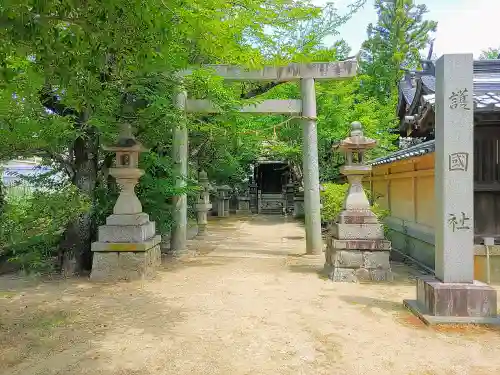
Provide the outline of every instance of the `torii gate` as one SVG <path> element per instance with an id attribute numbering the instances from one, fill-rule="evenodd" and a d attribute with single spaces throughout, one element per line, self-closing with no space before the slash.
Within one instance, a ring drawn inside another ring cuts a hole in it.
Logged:
<path id="1" fill-rule="evenodd" d="M 252 70 L 230 65 L 205 65 L 204 68 L 212 69 L 218 75 L 226 80 L 239 81 L 265 81 L 284 82 L 301 80 L 301 100 L 265 100 L 259 104 L 242 106 L 240 112 L 256 114 L 284 114 L 298 117 L 303 120 L 303 158 L 306 250 L 306 254 L 321 254 L 322 248 L 318 156 L 317 141 L 315 80 L 334 80 L 350 78 L 356 75 L 357 62 L 353 60 L 346 61 L 303 64 L 293 64 L 283 67 L 265 67 L 259 70 Z M 183 252 L 186 248 L 187 220 L 187 197 L 185 193 L 174 197 L 173 225 L 171 240 L 171 249 L 175 252 Z M 187 176 L 188 134 L 185 122 L 174 128 L 173 155 L 177 173 L 176 187 L 182 189 L 185 185 L 185 181 Z M 207 100 L 198 100 L 188 99 L 185 91 L 177 93 L 176 105 L 180 110 L 189 113 L 217 113 L 218 109 Z M 185 70 L 179 75 L 184 76 L 191 74 L 193 70 Z"/>

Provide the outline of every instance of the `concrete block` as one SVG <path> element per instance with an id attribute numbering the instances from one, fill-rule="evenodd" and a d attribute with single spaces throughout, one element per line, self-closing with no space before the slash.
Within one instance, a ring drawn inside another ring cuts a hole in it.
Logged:
<path id="1" fill-rule="evenodd" d="M 383 226 L 380 224 L 342 224 L 336 223 L 331 226 L 331 234 L 334 238 L 342 240 L 343 239 L 354 240 L 365 239 L 363 240 L 373 239 L 371 240 L 380 239 L 380 240 L 384 239 L 384 235 Z"/>
<path id="2" fill-rule="evenodd" d="M 342 224 L 375 224 L 379 223 L 377 217 L 374 213 L 369 210 L 348 211 L 346 210 L 340 213 L 338 218 L 338 222 Z"/>
<path id="3" fill-rule="evenodd" d="M 389 251 L 375 251 L 371 252 L 367 251 L 362 253 L 363 261 L 363 267 L 369 269 L 373 269 L 390 270 L 390 263 L 389 258 L 390 254 Z"/>
<path id="4" fill-rule="evenodd" d="M 335 249 L 361 250 L 391 250 L 391 241 L 385 240 L 359 240 L 355 239 L 347 240 L 338 240 L 330 238 L 331 247 Z"/>
<path id="5" fill-rule="evenodd" d="M 149 222 L 149 215 L 145 213 L 139 213 L 137 214 L 113 214 L 107 217 L 106 221 L 106 225 L 141 225 Z"/>
<path id="6" fill-rule="evenodd" d="M 388 269 L 371 269 L 369 270 L 370 276 L 370 280 L 376 282 L 390 282 L 394 280 L 394 277 L 392 272 L 390 268 Z"/>
<path id="7" fill-rule="evenodd" d="M 104 242 L 119 243 L 128 242 L 132 243 L 143 242 L 155 236 L 155 222 L 148 222 L 141 225 L 105 225 L 99 227 L 98 236 L 98 242 Z"/>
<path id="8" fill-rule="evenodd" d="M 123 251 L 128 252 L 139 252 L 148 250 L 153 247 L 161 243 L 161 235 L 157 235 L 147 241 L 135 243 L 125 242 L 118 243 L 102 242 L 93 242 L 91 250 L 94 252 L 119 252 Z"/>
<path id="9" fill-rule="evenodd" d="M 470 283 L 446 283 L 434 278 L 419 278 L 417 281 L 417 302 L 430 316 L 469 317 L 497 317 L 497 294 L 496 290 L 484 283 L 477 281 Z"/>
<path id="10" fill-rule="evenodd" d="M 158 269 L 161 265 L 161 257 L 160 246 L 156 245 L 148 250 L 140 252 L 98 252 L 94 253 L 92 271 L 89 279 L 96 281 L 130 281 L 140 279 L 150 279 L 154 278 Z"/>
<path id="11" fill-rule="evenodd" d="M 362 267 L 364 263 L 363 256 L 361 251 L 353 250 L 347 251 L 349 250 L 343 250 L 345 251 L 339 250 L 341 251 L 336 251 L 332 253 L 331 257 L 332 263 L 335 267 L 346 268 L 358 268 Z"/>
<path id="12" fill-rule="evenodd" d="M 329 277 L 335 282 L 357 282 L 358 280 L 356 275 L 356 271 L 355 269 L 347 268 L 334 268 L 332 272 L 330 273 Z"/>

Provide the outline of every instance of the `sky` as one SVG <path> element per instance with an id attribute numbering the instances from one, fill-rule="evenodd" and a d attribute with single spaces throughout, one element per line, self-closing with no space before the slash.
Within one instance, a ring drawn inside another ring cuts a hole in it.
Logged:
<path id="1" fill-rule="evenodd" d="M 475 58 L 479 57 L 481 51 L 491 47 L 496 48 L 500 47 L 500 34 L 497 28 L 500 22 L 500 0 L 416 0 L 417 4 L 426 4 L 429 11 L 427 18 L 438 22 L 437 31 L 434 36 L 435 38 L 434 51 L 437 57 L 449 53 L 473 53 Z M 352 49 L 352 55 L 356 54 L 366 37 L 366 29 L 369 23 L 376 23 L 377 16 L 373 6 L 374 0 L 367 0 L 367 4 L 359 11 L 344 25 L 339 29 L 340 35 L 325 42 L 330 45 L 332 41 L 342 38 L 346 40 Z M 341 12 L 351 1 L 349 0 L 333 0 Z M 329 0 L 314 0 L 314 4 L 324 4 Z"/>

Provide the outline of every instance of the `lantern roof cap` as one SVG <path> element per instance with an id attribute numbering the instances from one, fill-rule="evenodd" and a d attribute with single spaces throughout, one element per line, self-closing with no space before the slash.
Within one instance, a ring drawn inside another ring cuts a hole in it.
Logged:
<path id="1" fill-rule="evenodd" d="M 369 138 L 364 136 L 362 124 L 359 122 L 352 122 L 351 127 L 350 136 L 346 138 L 340 142 L 339 148 L 346 151 L 360 151 L 370 149 L 375 147 L 377 142 L 376 140 Z"/>
<path id="2" fill-rule="evenodd" d="M 108 146 L 104 146 L 103 149 L 108 151 L 123 152 L 141 152 L 148 151 L 135 137 L 133 134 L 131 125 L 128 123 L 123 123 L 121 127 L 117 142 L 113 145 Z"/>

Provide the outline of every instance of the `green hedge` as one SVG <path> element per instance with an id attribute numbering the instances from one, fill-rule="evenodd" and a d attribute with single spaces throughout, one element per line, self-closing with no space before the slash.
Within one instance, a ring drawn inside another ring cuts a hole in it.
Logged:
<path id="1" fill-rule="evenodd" d="M 0 218 L 2 224 L 0 228 L 0 258 L 15 263 L 23 270 L 29 272 L 40 272 L 49 271 L 54 264 L 53 259 L 57 255 L 59 242 L 62 234 L 68 223 L 77 219 L 80 214 L 90 209 L 89 200 L 81 196 L 74 186 L 68 185 L 52 191 L 33 191 L 26 195 L 16 194 L 8 194 Z"/>
<path id="2" fill-rule="evenodd" d="M 321 211 L 321 217 L 323 222 L 330 222 L 335 221 L 342 209 L 349 184 L 324 183 L 323 185 L 324 189 L 321 193 L 323 207 Z M 380 221 L 389 215 L 389 211 L 383 209 L 375 203 L 371 206 L 373 211 L 378 217 Z M 370 201 L 370 192 L 365 190 L 368 198 Z"/>

